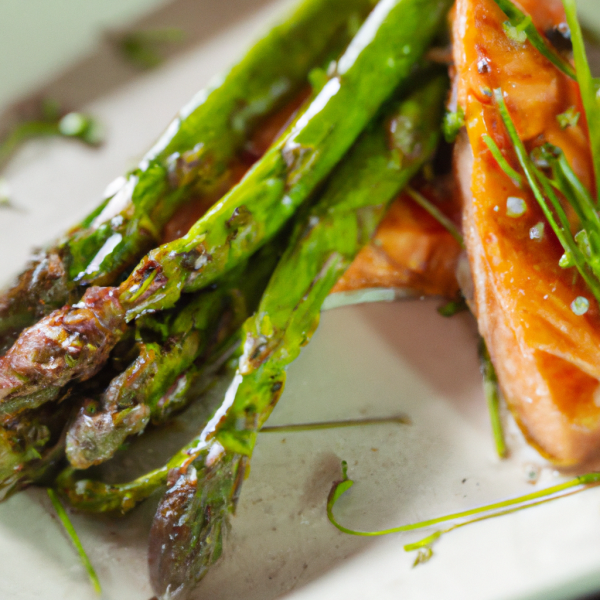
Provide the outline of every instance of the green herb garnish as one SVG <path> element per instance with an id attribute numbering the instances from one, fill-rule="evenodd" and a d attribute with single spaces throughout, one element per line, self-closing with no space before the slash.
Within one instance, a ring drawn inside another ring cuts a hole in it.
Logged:
<path id="1" fill-rule="evenodd" d="M 527 41 L 528 37 L 526 31 L 525 31 L 528 26 L 532 24 L 532 20 L 530 16 L 526 16 L 521 22 L 514 26 L 509 20 L 503 24 L 503 28 L 508 38 L 512 41 L 516 43 L 523 44 Z"/>
<path id="2" fill-rule="evenodd" d="M 261 429 L 259 433 L 290 433 L 353 427 L 359 427 L 375 425 L 390 424 L 411 425 L 410 418 L 403 416 L 389 417 L 364 419 L 348 420 L 330 421 L 300 424 L 266 426 Z"/>
<path id="3" fill-rule="evenodd" d="M 579 121 L 581 115 L 574 106 L 570 106 L 564 113 L 557 115 L 557 120 L 559 124 L 562 129 L 566 129 L 568 127 L 573 127 L 577 125 Z"/>
<path id="4" fill-rule="evenodd" d="M 482 138 L 484 142 L 501 168 L 513 181 L 517 187 L 522 187 L 522 176 L 517 171 L 512 168 L 492 138 L 488 134 L 484 134 Z"/>
<path id="5" fill-rule="evenodd" d="M 495 0 L 496 3 L 509 19 L 510 24 L 518 34 L 525 34 L 530 43 L 534 47 L 546 58 L 560 70 L 569 77 L 575 80 L 577 79 L 576 73 L 571 64 L 553 49 L 538 31 L 528 15 L 524 13 L 510 0 Z"/>
<path id="6" fill-rule="evenodd" d="M 458 314 L 469 310 L 466 302 L 463 297 L 458 300 L 453 300 L 446 303 L 441 306 L 437 309 L 438 314 L 444 317 L 449 318 Z"/>
<path id="7" fill-rule="evenodd" d="M 600 200 L 600 104 L 598 95 L 599 87 L 598 81 L 592 77 L 586 54 L 583 34 L 577 18 L 577 9 L 575 0 L 563 0 L 568 23 L 571 33 L 576 70 L 576 79 L 579 85 L 580 91 L 588 125 L 591 149 L 597 188 L 597 196 Z"/>
<path id="8" fill-rule="evenodd" d="M 93 566 L 86 553 L 66 511 L 62 505 L 55 491 L 51 488 L 47 488 L 47 493 L 58 516 L 68 536 L 75 547 L 80 557 L 82 563 L 88 574 L 95 591 L 100 595 L 102 592 L 100 582 Z"/>
<path id="9" fill-rule="evenodd" d="M 508 455 L 508 449 L 506 445 L 500 412 L 500 394 L 497 376 L 486 345 L 482 337 L 479 346 L 479 353 L 484 385 L 484 392 L 488 407 L 490 418 L 493 436 L 497 453 L 500 458 L 506 458 Z"/>
<path id="10" fill-rule="evenodd" d="M 441 212 L 437 206 L 420 193 L 410 186 L 407 185 L 406 192 L 419 206 L 425 210 L 435 219 L 452 235 L 462 248 L 464 248 L 464 243 L 462 235 L 455 224 L 445 215 Z"/>
<path id="11" fill-rule="evenodd" d="M 431 544 L 444 534 L 463 526 L 486 519 L 501 516 L 538 505 L 600 484 L 600 473 L 591 473 L 577 477 L 569 481 L 532 493 L 468 510 L 426 520 L 379 531 L 363 531 L 351 529 L 339 523 L 333 513 L 334 506 L 342 495 L 354 485 L 354 481 L 347 477 L 347 463 L 342 461 L 342 480 L 333 484 L 327 501 L 327 513 L 329 521 L 339 530 L 350 535 L 366 537 L 373 537 L 391 534 L 418 530 L 435 526 L 442 523 L 456 522 L 446 529 L 437 531 L 418 542 L 406 545 L 405 550 L 409 551 L 430 548 Z"/>
<path id="12" fill-rule="evenodd" d="M 460 131 L 465 124 L 465 116 L 463 108 L 459 106 L 455 112 L 446 112 L 444 118 L 442 127 L 445 140 L 449 143 L 453 143 L 458 135 Z"/>
<path id="13" fill-rule="evenodd" d="M 600 219 L 595 211 L 593 199 L 572 170 L 561 150 L 548 144 L 540 149 L 543 159 L 552 169 L 554 179 L 550 180 L 536 165 L 528 154 L 507 109 L 502 90 L 498 89 L 494 93 L 499 111 L 520 164 L 524 171 L 530 187 L 547 220 L 560 242 L 565 252 L 565 258 L 561 259 L 560 266 L 575 266 L 596 298 L 600 303 Z M 576 212 L 590 243 L 590 255 L 583 251 L 571 232 L 571 226 L 564 209 L 554 189 L 559 189 L 567 199 Z"/>

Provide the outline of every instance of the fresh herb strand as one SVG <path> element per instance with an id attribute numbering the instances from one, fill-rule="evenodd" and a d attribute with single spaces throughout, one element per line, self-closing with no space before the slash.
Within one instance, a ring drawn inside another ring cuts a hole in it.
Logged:
<path id="1" fill-rule="evenodd" d="M 485 134 L 481 137 L 492 154 L 499 166 L 507 176 L 511 178 L 517 187 L 522 187 L 523 180 L 520 174 L 516 170 L 512 168 L 491 136 Z"/>
<path id="2" fill-rule="evenodd" d="M 479 353 L 481 364 L 481 370 L 484 382 L 484 392 L 488 407 L 495 446 L 498 456 L 502 459 L 508 457 L 508 449 L 505 440 L 500 411 L 500 398 L 498 381 L 497 376 L 486 345 L 482 337 L 479 346 Z"/>
<path id="3" fill-rule="evenodd" d="M 465 247 L 462 235 L 455 224 L 445 215 L 430 201 L 409 185 L 405 190 L 408 194 L 419 206 L 425 210 L 445 228 L 456 240 L 463 249 Z"/>
<path id="4" fill-rule="evenodd" d="M 561 71 L 573 80 L 577 80 L 577 75 L 571 64 L 552 48 L 538 31 L 528 15 L 524 13 L 510 0 L 494 0 L 499 7 L 506 15 L 510 19 L 510 23 L 518 32 L 523 31 L 526 35 L 531 45 L 535 48 L 546 58 Z"/>
<path id="5" fill-rule="evenodd" d="M 512 41 L 516 43 L 523 44 L 527 41 L 527 35 L 526 30 L 528 26 L 533 22 L 530 16 L 526 16 L 518 25 L 514 25 L 509 21 L 503 24 L 503 28 L 507 36 Z"/>
<path id="6" fill-rule="evenodd" d="M 405 416 L 364 419 L 332 421 L 317 422 L 313 423 L 284 425 L 266 426 L 261 429 L 259 433 L 289 433 L 352 427 L 357 427 L 386 424 L 392 424 L 411 425 L 410 419 Z"/>
<path id="7" fill-rule="evenodd" d="M 592 76 L 586 54 L 583 34 L 577 16 L 577 9 L 575 0 L 562 0 L 565 10 L 572 40 L 576 71 L 576 79 L 579 85 L 582 100 L 587 120 L 597 190 L 598 206 L 600 202 L 600 105 L 598 95 L 598 85 Z"/>
<path id="8" fill-rule="evenodd" d="M 590 274 L 587 268 L 589 262 L 578 246 L 570 230 L 570 224 L 564 210 L 549 181 L 534 164 L 530 158 L 511 118 L 507 108 L 502 90 L 496 89 L 494 94 L 499 111 L 515 151 L 520 164 L 524 171 L 530 187 L 545 216 L 566 253 L 570 258 L 596 298 L 600 303 L 600 282 Z"/>
<path id="9" fill-rule="evenodd" d="M 47 488 L 47 493 L 58 516 L 68 536 L 79 554 L 82 563 L 87 571 L 93 587 L 96 592 L 100 595 L 102 591 L 98 577 L 93 566 L 90 561 L 72 524 L 66 511 L 60 501 L 55 491 L 51 488 Z"/>
<path id="10" fill-rule="evenodd" d="M 444 529 L 434 532 L 421 540 L 404 546 L 404 550 L 408 552 L 417 551 L 420 553 L 425 552 L 429 558 L 434 554 L 430 546 L 439 539 L 443 535 L 467 525 L 514 513 L 527 508 L 538 506 L 557 499 L 557 496 L 549 497 L 537 501 L 528 503 L 523 506 L 518 506 L 510 508 L 474 518 L 460 523 L 456 523 Z M 567 497 L 583 490 L 572 490 L 561 494 L 560 498 Z M 420 564 L 423 560 L 418 561 L 418 556 L 413 566 Z"/>
<path id="11" fill-rule="evenodd" d="M 468 522 L 472 522 L 505 514 L 534 506 L 542 501 L 547 501 L 559 498 L 574 492 L 583 490 L 600 484 L 600 473 L 591 473 L 577 477 L 569 481 L 518 497 L 443 516 L 379 531 L 361 531 L 348 528 L 338 522 L 333 514 L 333 509 L 340 497 L 354 485 L 354 481 L 347 477 L 347 463 L 343 460 L 342 465 L 343 477 L 341 481 L 334 483 L 329 495 L 327 505 L 327 515 L 329 520 L 338 530 L 351 535 L 366 537 L 372 537 L 417 530 L 434 526 L 441 523 L 455 521 L 479 515 L 479 518 Z M 408 545 L 409 549 L 416 549 L 430 544 L 445 532 L 441 531 L 433 534 L 420 542 Z"/>
<path id="12" fill-rule="evenodd" d="M 444 317 L 449 318 L 455 316 L 455 315 L 469 310 L 468 306 L 464 298 L 461 297 L 460 299 L 450 301 L 444 304 L 437 309 L 438 314 Z"/>
<path id="13" fill-rule="evenodd" d="M 590 268 L 596 277 L 600 279 L 600 218 L 595 208 L 594 199 L 576 175 L 563 152 L 558 148 L 547 144 L 542 150 L 542 155 L 547 163 L 552 169 L 553 179 L 550 183 L 556 189 L 566 198 L 574 209 L 584 228 L 574 238 L 586 258 Z"/>
<path id="14" fill-rule="evenodd" d="M 577 125 L 581 116 L 579 111 L 573 106 L 571 106 L 563 113 L 557 115 L 557 120 L 562 130 L 569 127 L 573 127 Z"/>

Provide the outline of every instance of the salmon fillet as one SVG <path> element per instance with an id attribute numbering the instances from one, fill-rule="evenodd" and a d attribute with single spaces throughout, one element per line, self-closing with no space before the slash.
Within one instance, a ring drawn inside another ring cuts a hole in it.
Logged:
<path id="1" fill-rule="evenodd" d="M 584 463 L 600 453 L 600 316 L 596 301 L 574 269 L 562 269 L 557 265 L 563 251 L 529 189 L 520 189 L 499 167 L 481 138 L 485 134 L 491 136 L 513 167 L 519 167 L 490 91 L 502 87 L 510 114 L 529 151 L 547 141 L 561 148 L 578 176 L 588 188 L 593 188 L 593 174 L 586 124 L 577 85 L 561 73 L 528 43 L 513 42 L 502 29 L 506 18 L 493 0 L 457 0 L 453 21 L 454 84 L 453 102 L 464 110 L 466 127 L 455 148 L 455 171 L 463 199 L 463 227 L 474 286 L 473 310 L 497 371 L 500 386 L 506 401 L 526 437 L 541 453 L 559 465 L 570 466 Z M 542 33 L 566 21 L 560 0 L 522 0 L 519 4 Z M 573 106 L 582 115 L 577 125 L 561 129 L 556 117 Z M 526 212 L 517 218 L 507 213 L 507 199 L 517 197 L 526 202 Z M 584 316 L 575 315 L 570 305 L 579 295 L 590 299 L 590 309 Z M 530 233 L 540 222 L 545 224 L 542 240 Z"/>

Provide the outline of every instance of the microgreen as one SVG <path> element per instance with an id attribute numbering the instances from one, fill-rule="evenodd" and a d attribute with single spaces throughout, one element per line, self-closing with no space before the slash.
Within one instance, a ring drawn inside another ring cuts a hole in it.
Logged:
<path id="1" fill-rule="evenodd" d="M 450 301 L 444 304 L 437 309 L 438 314 L 444 317 L 449 318 L 455 316 L 455 315 L 469 310 L 465 299 L 461 297 L 460 299 Z"/>
<path id="2" fill-rule="evenodd" d="M 598 95 L 599 88 L 598 83 L 592 76 L 586 54 L 583 34 L 577 16 L 577 9 L 575 0 L 563 0 L 568 23 L 571 33 L 576 70 L 576 77 L 580 90 L 588 126 L 597 189 L 597 196 L 600 200 L 600 103 Z"/>
<path id="3" fill-rule="evenodd" d="M 463 249 L 464 247 L 464 242 L 461 234 L 456 225 L 445 215 L 440 211 L 438 207 L 413 188 L 409 186 L 405 189 L 408 194 L 419 206 L 425 210 L 445 228 L 456 240 Z"/>
<path id="4" fill-rule="evenodd" d="M 547 145 L 541 149 L 541 156 L 552 169 L 554 179 L 550 180 L 536 165 L 528 154 L 523 143 L 519 137 L 505 102 L 502 90 L 497 88 L 494 93 L 498 109 L 520 164 L 525 174 L 530 187 L 547 220 L 565 251 L 566 260 L 561 260 L 560 266 L 575 266 L 596 298 L 600 303 L 600 219 L 595 210 L 592 198 L 570 167 L 561 150 L 553 146 Z M 571 227 L 565 211 L 554 189 L 562 192 L 573 207 L 581 221 L 590 243 L 591 252 L 589 256 L 583 251 L 571 232 Z"/>
<path id="5" fill-rule="evenodd" d="M 517 187 L 522 187 L 522 177 L 516 170 L 512 168 L 492 138 L 488 134 L 484 134 L 482 138 L 484 142 L 501 168 L 513 181 Z"/>
<path id="6" fill-rule="evenodd" d="M 525 34 L 530 43 L 534 47 L 546 58 L 560 70 L 569 77 L 575 80 L 577 79 L 575 71 L 570 63 L 553 49 L 538 31 L 529 16 L 524 13 L 510 0 L 494 0 L 500 9 L 505 13 L 516 35 Z M 521 41 L 520 35 L 517 41 Z M 505 26 L 505 31 L 509 28 Z"/>
<path id="7" fill-rule="evenodd" d="M 442 128 L 445 140 L 449 143 L 453 143 L 458 135 L 460 131 L 465 124 L 465 113 L 461 106 L 458 106 L 456 111 L 452 112 L 446 112 L 443 121 Z"/>
<path id="8" fill-rule="evenodd" d="M 435 518 L 378 531 L 362 531 L 349 528 L 339 523 L 333 513 L 334 507 L 342 495 L 354 485 L 354 481 L 348 478 L 347 471 L 347 463 L 342 461 L 342 479 L 334 483 L 330 491 L 327 504 L 327 515 L 329 520 L 338 530 L 351 535 L 366 537 L 372 537 L 418 530 L 432 527 L 444 523 L 452 522 L 451 526 L 443 530 L 436 531 L 419 542 L 409 544 L 404 547 L 406 551 L 425 550 L 425 554 L 423 558 L 432 556 L 429 551 L 431 544 L 437 540 L 444 534 L 463 526 L 490 518 L 501 516 L 531 507 L 581 491 L 600 484 L 600 473 L 591 473 L 577 477 L 569 481 L 518 497 Z"/>
<path id="9" fill-rule="evenodd" d="M 358 427 L 387 424 L 393 424 L 408 425 L 412 423 L 409 418 L 405 416 L 394 416 L 390 417 L 363 419 L 349 420 L 328 421 L 311 423 L 285 425 L 265 426 L 259 431 L 262 433 L 289 433 L 331 429 L 353 427 Z"/>
<path id="10" fill-rule="evenodd" d="M 516 43 L 521 44 L 525 43 L 528 39 L 526 31 L 527 27 L 533 22 L 530 16 L 527 16 L 515 26 L 509 20 L 503 24 L 503 28 L 508 38 L 512 41 Z"/>
<path id="11" fill-rule="evenodd" d="M 95 591 L 100 595 L 102 590 L 98 577 L 92 564 L 84 549 L 73 525 L 70 520 L 68 515 L 61 503 L 55 491 L 51 488 L 47 488 L 47 493 L 58 516 L 68 536 L 75 547 L 80 557 L 82 563 L 88 574 Z"/>
<path id="12" fill-rule="evenodd" d="M 564 113 L 557 115 L 557 120 L 559 124 L 562 129 L 566 129 L 568 127 L 573 127 L 577 125 L 579 121 L 581 115 L 574 106 L 570 106 Z"/>
<path id="13" fill-rule="evenodd" d="M 600 151 L 600 99 L 598 95 L 600 87 L 598 80 L 593 78 L 590 69 L 585 50 L 584 37 L 582 30 L 577 18 L 576 0 L 563 0 L 572 42 L 575 62 L 575 68 L 549 45 L 525 14 L 509 0 L 495 0 L 496 3 L 508 17 L 512 26 L 518 30 L 526 33 L 530 43 L 560 70 L 569 77 L 578 82 L 588 125 L 597 189 L 598 203 L 600 204 Z M 558 117 L 561 127 L 578 124 L 579 116 L 573 107 Z"/>
<path id="14" fill-rule="evenodd" d="M 446 528 L 435 532 L 418 541 L 404 546 L 404 550 L 408 552 L 413 551 L 418 551 L 417 557 L 414 562 L 413 567 L 428 561 L 433 556 L 432 544 L 438 540 L 443 535 L 462 527 L 489 519 L 507 515 L 517 512 L 525 508 L 529 508 L 541 505 L 556 499 L 556 497 L 546 498 L 530 503 L 525 506 L 519 506 L 495 512 L 454 524 Z M 578 490 L 563 493 L 560 497 L 565 497 L 577 492 Z"/>
<path id="15" fill-rule="evenodd" d="M 508 449 L 506 445 L 500 412 L 500 394 L 497 376 L 486 345 L 482 337 L 479 346 L 479 353 L 484 386 L 484 393 L 488 406 L 493 436 L 497 453 L 500 458 L 506 458 L 508 454 Z"/>

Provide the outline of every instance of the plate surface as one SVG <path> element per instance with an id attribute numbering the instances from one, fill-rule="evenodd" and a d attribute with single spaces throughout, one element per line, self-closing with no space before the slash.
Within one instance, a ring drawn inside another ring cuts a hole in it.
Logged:
<path id="1" fill-rule="evenodd" d="M 263 600 L 285 596 L 297 600 L 365 599 L 558 600 L 600 587 L 600 488 L 513 515 L 465 527 L 439 540 L 432 561 L 413 569 L 414 556 L 404 552 L 403 545 L 425 534 L 366 539 L 343 535 L 326 522 L 325 503 L 332 482 L 340 476 L 340 461 L 345 458 L 356 487 L 338 505 L 339 520 L 356 528 L 380 529 L 466 508 L 533 490 L 525 472 L 540 468 L 539 488 L 563 480 L 532 451 L 522 447 L 521 437 L 509 421 L 509 441 L 516 450 L 511 460 L 500 462 L 494 455 L 476 356 L 477 330 L 468 315 L 443 320 L 436 312 L 436 300 L 345 308 L 325 313 L 316 336 L 289 371 L 288 386 L 270 422 L 277 424 L 408 414 L 412 426 L 387 425 L 306 433 L 261 435 L 224 554 L 198 588 L 196 598 Z M 161 69 L 127 83 L 85 107 L 107 126 L 107 144 L 96 152 L 58 139 L 28 145 L 4 173 L 11 186 L 15 209 L 0 211 L 0 281 L 17 272 L 33 244 L 48 241 L 83 215 L 98 201 L 105 186 L 137 161 L 181 105 L 214 75 L 231 63 L 288 2 L 268 5 L 223 29 Z M 19 600 L 90 600 L 96 597 L 42 490 L 29 490 L 0 505 L 0 598 Z M 72 519 L 101 578 L 106 600 L 147 600 L 152 596 L 146 568 L 146 537 L 156 504 L 155 498 L 121 521 L 75 514 Z M 161 457 L 188 440 L 190 418 L 178 419 L 166 432 L 140 439 L 135 456 L 110 469 L 113 477 L 121 477 L 161 461 Z M 222 2 L 202 2 L 205 10 L 224 11 Z"/>

